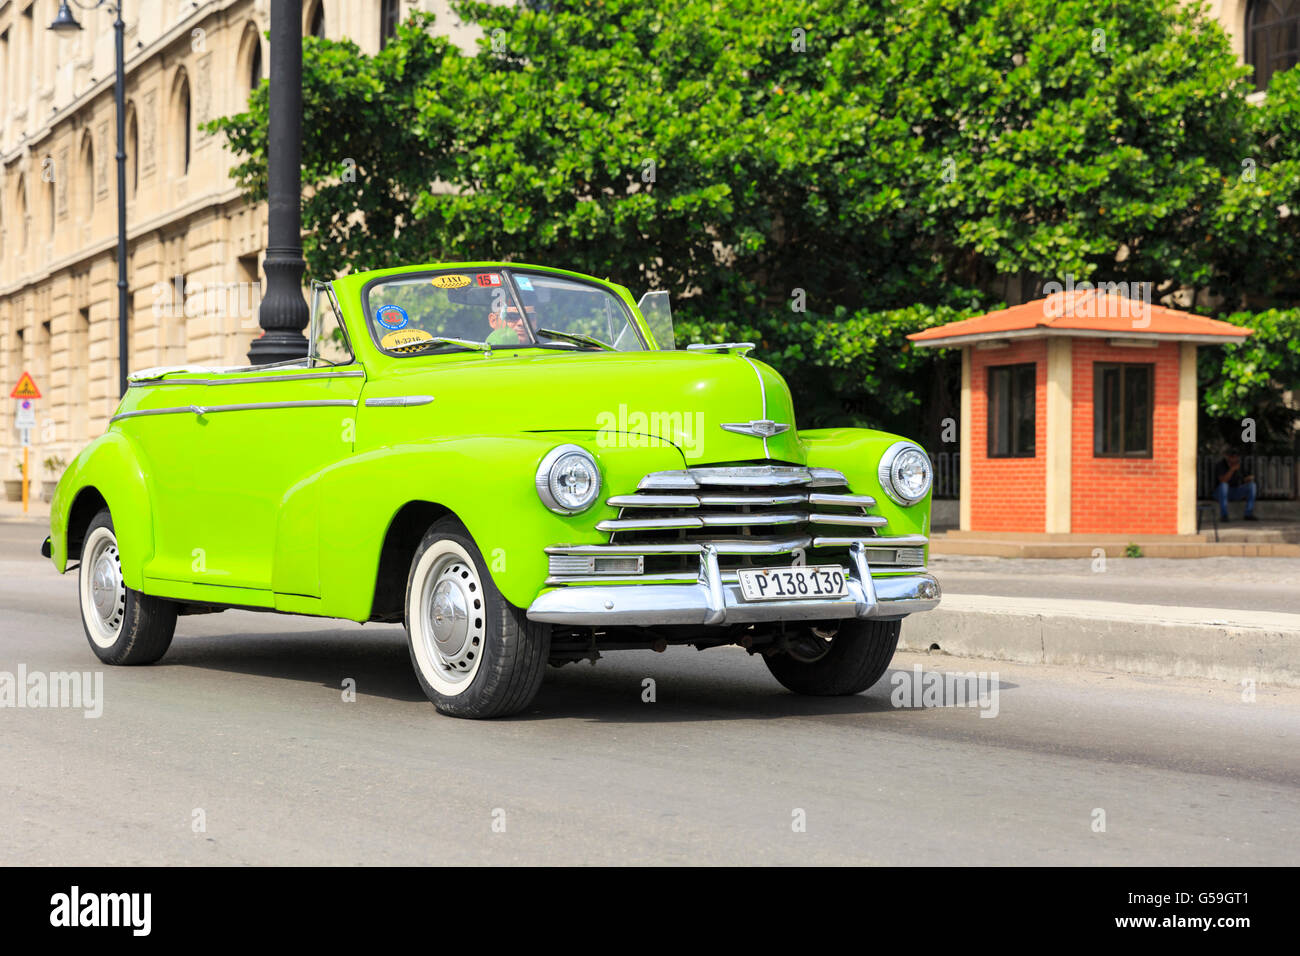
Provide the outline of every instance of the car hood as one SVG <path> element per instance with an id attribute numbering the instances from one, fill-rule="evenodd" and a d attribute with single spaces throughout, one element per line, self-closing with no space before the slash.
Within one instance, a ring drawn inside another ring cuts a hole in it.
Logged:
<path id="1" fill-rule="evenodd" d="M 805 455 L 796 435 L 792 397 L 784 381 L 770 366 L 747 356 L 680 351 L 658 352 L 571 352 L 496 349 L 489 357 L 457 355 L 401 360 L 396 367 L 367 383 L 366 397 L 429 395 L 435 400 L 427 406 L 439 434 L 499 434 L 505 432 L 592 432 L 599 448 L 638 447 L 647 435 L 676 444 L 688 464 L 774 459 L 803 464 Z M 767 420 L 787 427 L 781 434 L 764 436 L 761 425 L 742 434 L 752 422 Z"/>

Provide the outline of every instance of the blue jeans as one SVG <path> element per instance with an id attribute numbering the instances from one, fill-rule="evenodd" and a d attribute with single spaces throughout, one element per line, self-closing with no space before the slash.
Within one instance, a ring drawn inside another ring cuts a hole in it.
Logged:
<path id="1" fill-rule="evenodd" d="M 1245 514 L 1250 516 L 1253 512 L 1256 496 L 1256 485 L 1254 481 L 1247 481 L 1232 489 L 1226 482 L 1220 482 L 1216 488 L 1215 497 L 1219 504 L 1221 517 L 1226 519 L 1228 515 L 1227 505 L 1229 501 L 1246 500 Z"/>

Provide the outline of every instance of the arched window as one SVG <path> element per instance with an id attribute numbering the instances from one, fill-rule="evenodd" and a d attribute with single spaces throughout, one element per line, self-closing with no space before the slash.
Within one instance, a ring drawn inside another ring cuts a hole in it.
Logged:
<path id="1" fill-rule="evenodd" d="M 323 0 L 316 0 L 315 4 L 310 10 L 308 20 L 308 34 L 319 38 L 325 38 L 325 13 Z"/>
<path id="2" fill-rule="evenodd" d="M 128 195 L 134 198 L 138 185 L 138 145 L 139 141 L 137 117 L 133 106 L 129 108 L 126 123 L 126 147 L 128 167 L 127 174 Z"/>
<path id="3" fill-rule="evenodd" d="M 1254 67 L 1256 87 L 1261 90 L 1266 89 L 1273 74 L 1287 70 L 1300 62 L 1300 0 L 1252 0 L 1248 4 L 1246 18 L 1246 61 Z"/>
<path id="4" fill-rule="evenodd" d="M 251 52 L 250 75 L 250 88 L 254 90 L 257 89 L 261 82 L 263 77 L 262 54 L 260 42 L 255 42 Z"/>
<path id="5" fill-rule="evenodd" d="M 93 213 L 95 198 L 94 167 L 94 152 L 93 141 L 88 133 L 83 140 L 82 163 L 82 174 L 81 179 L 84 192 L 82 207 L 83 214 L 88 222 Z"/>
<path id="6" fill-rule="evenodd" d="M 17 183 L 16 206 L 21 238 L 22 252 L 26 253 L 29 240 L 29 225 L 28 204 L 25 177 L 20 175 Z"/>
<path id="7" fill-rule="evenodd" d="M 55 232 L 56 208 L 56 181 L 57 175 L 52 157 L 46 157 L 43 162 L 43 168 L 48 171 L 44 175 L 46 182 L 45 190 L 46 198 L 48 234 L 51 239 Z"/>
<path id="8" fill-rule="evenodd" d="M 178 172 L 182 175 L 188 173 L 191 159 L 192 138 L 192 115 L 190 89 L 186 73 L 182 68 L 178 72 L 173 84 L 173 122 L 182 127 L 175 139 L 176 160 L 175 164 Z"/>

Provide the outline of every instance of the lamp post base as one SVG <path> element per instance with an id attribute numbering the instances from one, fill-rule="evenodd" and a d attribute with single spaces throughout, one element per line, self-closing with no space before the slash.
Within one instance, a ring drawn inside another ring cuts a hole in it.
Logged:
<path id="1" fill-rule="evenodd" d="M 308 352 L 308 342 L 301 332 L 286 330 L 272 330 L 253 340 L 247 354 L 250 365 L 265 365 L 286 362 L 298 359 L 306 359 Z"/>

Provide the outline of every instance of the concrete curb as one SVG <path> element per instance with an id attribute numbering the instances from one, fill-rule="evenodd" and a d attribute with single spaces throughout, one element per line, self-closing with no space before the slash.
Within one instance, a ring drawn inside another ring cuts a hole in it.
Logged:
<path id="1" fill-rule="evenodd" d="M 1126 604 L 1115 602 L 945 594 L 938 610 L 908 616 L 901 631 L 900 650 L 925 651 L 937 644 L 942 651 L 961 656 L 989 658 L 1018 662 L 1078 665 L 1159 676 L 1204 677 L 1237 683 L 1246 678 L 1265 684 L 1300 687 L 1300 614 Z"/>

